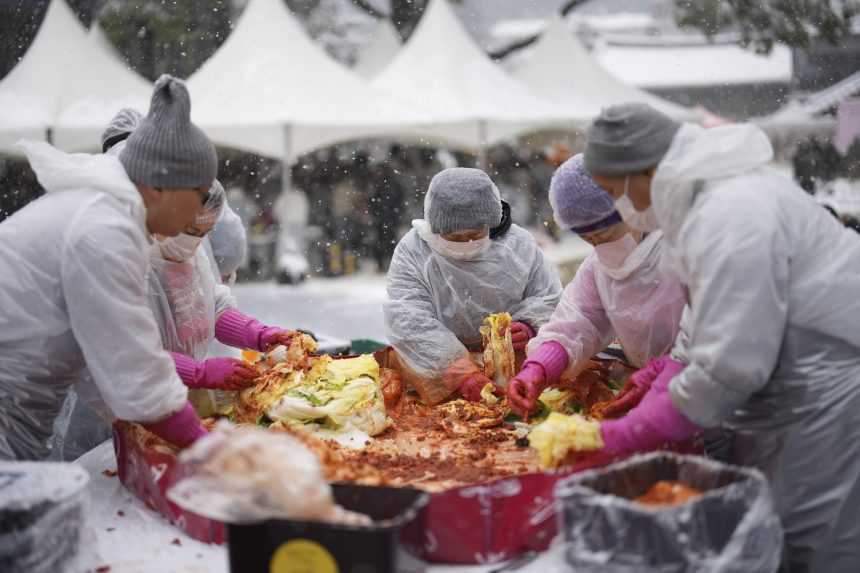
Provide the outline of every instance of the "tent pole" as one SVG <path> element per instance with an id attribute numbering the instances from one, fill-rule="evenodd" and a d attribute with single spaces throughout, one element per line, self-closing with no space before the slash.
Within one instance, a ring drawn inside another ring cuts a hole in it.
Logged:
<path id="1" fill-rule="evenodd" d="M 488 145 L 487 122 L 486 120 L 478 120 L 478 138 L 479 142 L 478 157 L 478 166 L 485 171 L 487 171 L 489 167 L 488 163 L 487 150 Z"/>
<path id="2" fill-rule="evenodd" d="M 292 160 L 292 126 L 289 124 L 285 124 L 283 130 L 283 141 L 284 145 L 283 152 L 282 175 L 282 192 L 290 192 L 292 185 L 291 177 L 292 178 L 291 168 Z"/>

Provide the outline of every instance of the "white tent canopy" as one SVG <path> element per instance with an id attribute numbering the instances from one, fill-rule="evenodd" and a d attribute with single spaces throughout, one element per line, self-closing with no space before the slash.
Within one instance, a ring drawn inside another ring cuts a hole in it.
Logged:
<path id="1" fill-rule="evenodd" d="M 114 114 L 122 107 L 135 107 L 146 113 L 151 91 L 150 84 L 125 66 L 115 54 L 108 50 L 100 37 L 90 37 L 64 0 L 52 0 L 39 31 L 23 58 L 0 83 L 0 153 L 21 153 L 14 145 L 21 138 L 45 140 L 50 129 L 56 145 L 68 150 L 98 150 L 102 130 Z"/>
<path id="2" fill-rule="evenodd" d="M 515 77 L 536 92 L 563 106 L 577 122 L 586 123 L 598 115 L 602 108 L 625 102 L 641 102 L 650 104 L 657 109 L 678 119 L 693 119 L 693 111 L 623 83 L 604 69 L 567 28 L 563 20 L 557 17 L 552 19 L 542 36 L 528 56 L 512 73 Z"/>
<path id="3" fill-rule="evenodd" d="M 389 19 L 385 19 L 378 26 L 372 38 L 359 52 L 358 58 L 353 70 L 361 76 L 367 79 L 371 79 L 376 76 L 392 61 L 402 45 L 400 35 Z"/>
<path id="4" fill-rule="evenodd" d="M 435 133 L 473 147 L 482 145 L 509 133 L 511 124 L 539 127 L 559 124 L 565 113 L 551 103 L 536 96 L 489 59 L 468 34 L 446 0 L 431 0 L 411 37 L 392 62 L 372 81 L 373 85 L 397 94 L 412 101 L 419 101 L 431 108 L 437 123 Z"/>
<path id="5" fill-rule="evenodd" d="M 187 81 L 192 97 L 192 117 L 217 143 L 290 161 L 300 154 L 322 146 L 354 138 L 392 134 L 394 126 L 413 125 L 430 121 L 415 105 L 405 103 L 367 82 L 331 58 L 315 44 L 281 0 L 251 0 L 225 44 Z"/>

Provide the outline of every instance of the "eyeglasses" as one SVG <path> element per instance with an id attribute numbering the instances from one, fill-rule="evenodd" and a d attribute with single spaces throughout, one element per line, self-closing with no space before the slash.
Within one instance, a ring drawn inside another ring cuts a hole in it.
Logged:
<path id="1" fill-rule="evenodd" d="M 194 189 L 200 194 L 201 198 L 201 204 L 204 205 L 210 200 L 212 194 L 210 189 L 202 190 L 204 189 Z"/>

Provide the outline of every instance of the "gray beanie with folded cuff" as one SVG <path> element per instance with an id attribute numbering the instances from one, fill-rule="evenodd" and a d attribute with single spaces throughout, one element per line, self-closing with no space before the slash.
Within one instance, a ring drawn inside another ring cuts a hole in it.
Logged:
<path id="1" fill-rule="evenodd" d="M 501 224 L 502 214 L 502 207 L 500 194 L 496 186 L 487 174 L 478 168 L 448 168 L 435 175 L 431 181 L 425 199 L 425 219 L 430 225 L 433 233 L 442 234 L 474 229 L 493 228 Z"/>
<path id="2" fill-rule="evenodd" d="M 584 161 L 585 167 L 591 174 L 601 176 L 624 176 L 645 171 L 659 164 L 668 150 L 681 124 L 647 104 L 641 103 L 628 103 L 612 106 L 603 110 L 588 129 Z"/>
<path id="3" fill-rule="evenodd" d="M 120 159 L 129 177 L 134 183 L 151 187 L 173 189 L 209 189 L 217 174 L 217 155 L 214 147 L 205 134 L 190 121 L 190 97 L 184 82 L 169 75 L 162 75 L 156 82 L 148 114 L 128 139 L 125 147 L 120 155 Z"/>

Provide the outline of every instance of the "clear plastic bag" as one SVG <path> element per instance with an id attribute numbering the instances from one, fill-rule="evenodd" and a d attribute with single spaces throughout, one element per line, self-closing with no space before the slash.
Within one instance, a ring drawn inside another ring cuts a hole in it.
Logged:
<path id="1" fill-rule="evenodd" d="M 321 465 L 316 455 L 298 440 L 289 434 L 252 427 L 238 427 L 222 421 L 213 431 L 180 454 L 180 474 L 188 475 L 168 491 L 168 498 L 184 509 L 209 518 L 231 523 L 248 523 L 272 518 L 317 520 L 349 524 L 367 524 L 371 521 L 366 516 L 345 510 L 334 502 L 331 488 L 324 478 Z"/>
<path id="2" fill-rule="evenodd" d="M 571 476 L 556 486 L 556 495 L 562 505 L 562 534 L 567 544 L 566 560 L 578 572 L 730 572 L 747 573 L 776 571 L 780 564 L 782 553 L 782 528 L 774 510 L 768 485 L 763 475 L 755 469 L 731 466 L 694 456 L 683 456 L 667 453 L 655 453 L 631 458 L 603 469 L 587 471 Z M 646 506 L 634 500 L 660 480 L 676 481 L 701 491 L 701 496 L 680 505 L 661 508 Z"/>

